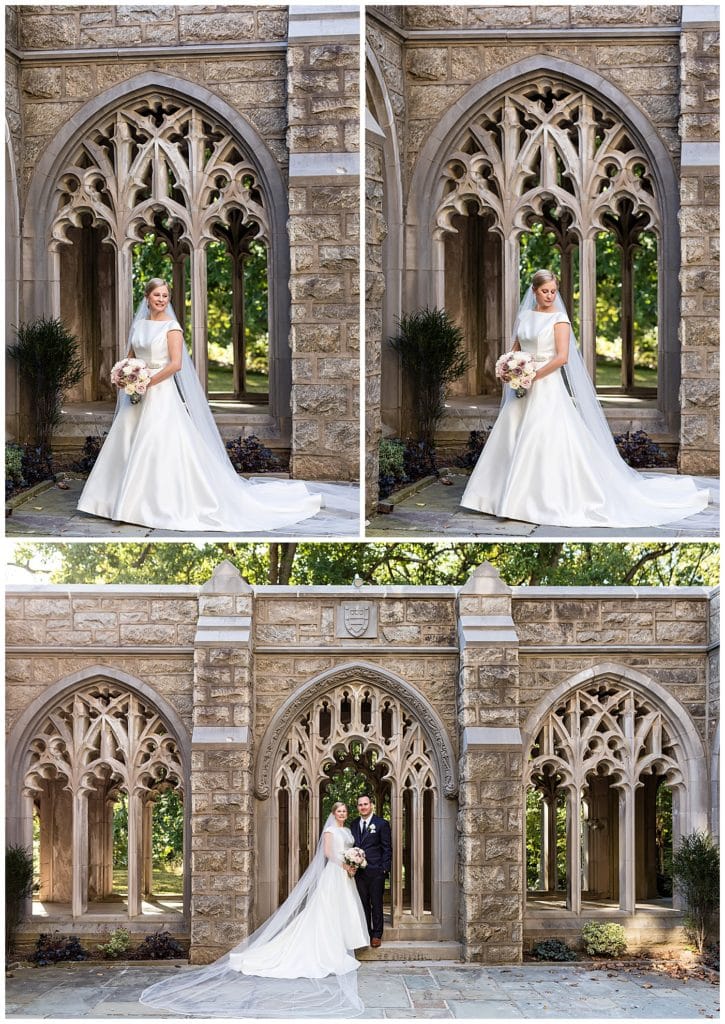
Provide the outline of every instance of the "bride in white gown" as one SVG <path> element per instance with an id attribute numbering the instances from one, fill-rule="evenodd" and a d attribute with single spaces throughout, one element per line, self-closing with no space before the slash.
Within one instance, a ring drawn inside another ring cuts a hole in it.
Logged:
<path id="1" fill-rule="evenodd" d="M 698 490 L 690 477 L 640 474 L 620 458 L 579 351 L 563 304 L 559 296 L 556 277 L 550 270 L 536 272 L 519 312 L 514 329 L 514 349 L 530 353 L 538 365 L 535 380 L 526 396 L 518 399 L 506 384 L 501 411 L 469 480 L 460 505 L 499 517 L 552 526 L 573 527 L 648 527 L 671 523 L 700 512 L 709 502 L 708 490 Z"/>
<path id="2" fill-rule="evenodd" d="M 318 513 L 322 496 L 311 494 L 301 481 L 248 482 L 237 475 L 232 466 L 184 344 L 181 328 L 172 311 L 167 283 L 157 277 L 146 284 L 145 297 L 134 319 L 129 340 L 129 354 L 144 360 L 153 372 L 147 393 L 137 405 L 121 390 L 113 423 L 80 498 L 77 509 L 95 516 L 161 529 L 191 533 L 211 531 L 239 532 L 268 531 L 291 526 Z"/>
<path id="3" fill-rule="evenodd" d="M 314 859 L 286 901 L 257 931 L 210 967 L 181 972 L 146 989 L 139 998 L 143 1004 L 180 1013 L 219 1017 L 353 1017 L 365 1009 L 357 993 L 356 972 L 359 965 L 353 954 L 354 949 L 369 945 L 369 935 L 352 868 L 343 863 L 344 851 L 354 845 L 352 834 L 345 824 L 348 812 L 345 803 L 337 802 L 326 822 Z"/>

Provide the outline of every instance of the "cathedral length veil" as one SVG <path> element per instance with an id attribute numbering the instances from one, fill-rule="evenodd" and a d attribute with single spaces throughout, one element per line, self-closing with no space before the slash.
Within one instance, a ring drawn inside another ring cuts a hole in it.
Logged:
<path id="1" fill-rule="evenodd" d="M 195 969 L 178 971 L 171 977 L 156 983 L 142 992 L 139 1002 L 155 1008 L 171 1010 L 177 1013 L 213 1017 L 293 1018 L 318 1017 L 350 1018 L 360 1015 L 364 1009 L 357 987 L 357 971 L 315 979 L 309 978 L 280 979 L 243 974 L 232 967 L 230 961 L 241 953 L 257 949 L 276 937 L 306 909 L 315 892 L 326 863 L 324 848 L 324 832 L 335 820 L 331 813 L 326 821 L 312 861 L 287 899 L 256 931 L 211 965 Z M 331 906 L 328 913 L 334 914 L 338 908 Z"/>

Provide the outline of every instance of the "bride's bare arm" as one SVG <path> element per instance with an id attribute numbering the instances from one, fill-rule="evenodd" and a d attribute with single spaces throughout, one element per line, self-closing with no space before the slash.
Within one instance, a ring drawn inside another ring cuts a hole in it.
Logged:
<path id="1" fill-rule="evenodd" d="M 568 323 L 564 322 L 555 325 L 554 330 L 556 349 L 556 355 L 548 362 L 538 369 L 534 379 L 539 380 L 565 365 L 568 361 L 570 328 Z"/>
<path id="2" fill-rule="evenodd" d="M 180 330 L 170 330 L 167 335 L 167 340 L 170 362 L 159 371 L 152 376 L 148 386 L 153 386 L 168 378 L 176 373 L 181 369 L 182 359 L 183 336 Z"/>
<path id="3" fill-rule="evenodd" d="M 520 343 L 518 339 L 516 339 L 513 344 L 512 347 L 512 351 L 521 351 L 521 347 Z"/>

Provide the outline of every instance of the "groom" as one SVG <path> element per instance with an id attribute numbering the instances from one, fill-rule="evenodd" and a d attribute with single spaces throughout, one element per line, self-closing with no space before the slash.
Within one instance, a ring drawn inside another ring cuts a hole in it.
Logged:
<path id="1" fill-rule="evenodd" d="M 371 938 L 370 945 L 375 948 L 381 946 L 383 930 L 383 895 L 386 875 L 390 872 L 392 856 L 391 830 L 388 821 L 373 813 L 373 804 L 369 795 L 365 794 L 358 798 L 357 807 L 359 816 L 352 824 L 351 829 L 356 846 L 364 851 L 368 866 L 355 872 L 355 879 L 365 915 L 368 929 Z"/>

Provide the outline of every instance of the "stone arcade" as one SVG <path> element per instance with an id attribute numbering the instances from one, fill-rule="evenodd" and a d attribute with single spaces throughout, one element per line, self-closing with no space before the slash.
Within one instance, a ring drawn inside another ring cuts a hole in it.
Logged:
<path id="1" fill-rule="evenodd" d="M 519 242 L 535 226 L 552 234 L 561 259 L 562 293 L 578 320 L 580 345 L 590 373 L 595 369 L 597 236 L 610 232 L 620 253 L 622 364 L 620 385 L 599 387 L 609 423 L 616 432 L 638 428 L 679 448 L 680 471 L 697 474 L 718 472 L 718 66 L 719 8 L 711 5 L 564 5 L 557 6 L 372 6 L 367 9 L 367 447 L 368 496 L 372 507 L 377 491 L 377 448 L 381 436 L 406 436 L 413 398 L 403 388 L 397 355 L 384 340 L 395 333 L 397 316 L 421 306 L 445 306 L 465 331 L 470 364 L 468 374 L 452 389 L 439 440 L 460 443 L 471 430 L 493 422 L 499 401 L 492 366 L 508 342 L 519 298 Z M 633 379 L 634 288 L 632 255 L 643 232 L 655 238 L 658 260 L 657 386 L 637 387 Z"/>
<path id="2" fill-rule="evenodd" d="M 254 433 L 272 448 L 291 450 L 293 474 L 301 479 L 358 479 L 358 259 L 359 9 L 351 5 L 255 6 L 7 6 L 6 301 L 8 325 L 59 315 L 78 337 L 87 374 L 69 397 L 54 441 L 58 448 L 81 448 L 85 436 L 108 429 L 113 409 L 108 378 L 111 364 L 126 351 L 132 308 L 132 250 L 149 234 L 168 248 L 176 298 L 189 286 L 190 311 L 177 301 L 176 313 L 187 322 L 196 370 L 207 389 L 207 249 L 222 246 L 231 276 L 231 321 L 234 352 L 233 394 L 212 395 L 215 416 L 225 439 Z M 264 250 L 268 285 L 269 395 L 245 390 L 243 266 L 252 244 Z M 29 396 L 20 391 L 12 362 L 8 368 L 7 431 L 12 439 L 27 440 Z"/>
<path id="3" fill-rule="evenodd" d="M 682 923 L 673 901 L 657 896 L 655 798 L 660 785 L 672 794 L 672 838 L 702 827 L 718 833 L 718 592 L 707 588 L 507 587 L 488 563 L 478 568 L 463 587 L 250 587 L 226 561 L 203 586 L 12 586 L 7 595 L 7 839 L 30 846 L 35 816 L 40 835 L 40 891 L 21 929 L 26 939 L 51 926 L 93 936 L 123 924 L 137 934 L 164 926 L 191 938 L 193 962 L 214 960 L 271 912 L 302 872 L 318 834 L 321 798 L 335 773 L 353 763 L 380 800 L 389 802 L 395 853 L 385 941 L 390 956 L 396 940 L 420 944 L 430 957 L 450 948 L 470 962 L 517 962 L 524 947 L 543 934 L 576 937 L 583 921 L 600 916 L 624 922 L 634 942 L 661 941 Z M 171 787 L 182 793 L 185 813 L 184 896 L 176 901 L 154 897 L 150 854 L 152 805 L 160 790 Z M 120 792 L 128 796 L 128 899 L 112 903 L 112 807 Z M 540 869 L 526 891 L 526 819 L 540 839 Z M 528 790 L 539 800 L 540 820 L 525 812 Z M 567 831 L 557 844 L 556 807 Z"/>

